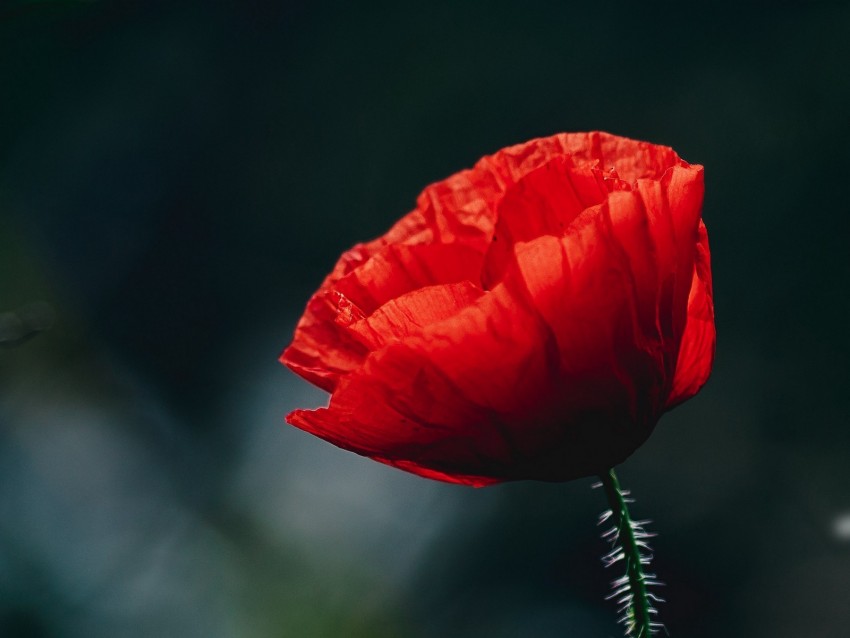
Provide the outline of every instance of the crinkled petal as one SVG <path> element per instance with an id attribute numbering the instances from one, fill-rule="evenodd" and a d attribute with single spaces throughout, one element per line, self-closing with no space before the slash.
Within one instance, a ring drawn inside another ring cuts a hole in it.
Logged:
<path id="1" fill-rule="evenodd" d="M 672 390 L 666 408 L 671 408 L 694 396 L 707 381 L 713 365 L 716 335 L 715 330 L 712 283 L 708 239 L 705 225 L 700 221 L 699 230 L 699 241 L 696 253 L 696 260 L 688 303 L 687 322 L 681 343 Z"/>
<path id="2" fill-rule="evenodd" d="M 503 457 L 506 453 L 492 434 L 486 414 L 469 403 L 452 384 L 435 372 L 427 360 L 415 361 L 417 368 L 408 366 L 415 355 L 397 343 L 371 356 L 364 367 L 342 379 L 327 409 L 295 411 L 287 417 L 288 422 L 342 448 L 421 475 L 455 482 L 482 485 L 487 481 L 475 479 L 478 468 L 486 472 L 491 463 L 488 456 Z"/>
<path id="3" fill-rule="evenodd" d="M 600 169 L 606 172 L 612 168 L 622 180 L 631 183 L 641 179 L 660 179 L 672 166 L 687 166 L 685 162 L 681 160 L 672 148 L 596 131 L 585 133 L 571 133 L 558 135 L 564 152 L 569 153 L 576 162 L 597 162 Z"/>
<path id="4" fill-rule="evenodd" d="M 517 301 L 505 287 L 499 287 L 449 319 L 431 325 L 420 334 L 392 344 L 370 355 L 364 366 L 341 381 L 327 409 L 295 412 L 289 422 L 340 446 L 417 473 L 425 472 L 506 480 L 520 467 L 528 468 L 552 440 L 550 429 L 553 381 L 557 379 L 557 354 L 547 327 L 532 310 Z"/>
<path id="5" fill-rule="evenodd" d="M 360 341 L 371 350 L 376 350 L 384 346 L 422 332 L 428 326 L 452 317 L 473 303 L 484 294 L 482 289 L 467 281 L 451 284 L 429 286 L 411 291 L 386 303 L 371 314 L 351 323 L 347 328 Z"/>
<path id="6" fill-rule="evenodd" d="M 345 299 L 329 290 L 319 290 L 310 300 L 305 311 L 296 328 L 292 343 L 282 353 L 279 360 L 306 380 L 329 392 L 333 391 L 336 386 L 338 379 L 361 365 L 368 351 L 366 347 L 352 335 L 346 333 L 337 322 L 340 313 L 346 311 Z M 350 304 L 347 311 L 351 311 Z"/>
<path id="7" fill-rule="evenodd" d="M 500 196 L 503 186 L 493 174 L 477 166 L 472 169 L 462 171 L 446 179 L 427 186 L 417 199 L 417 208 L 434 229 L 436 240 L 445 243 L 463 243 L 481 249 L 485 247 L 492 234 L 495 220 L 494 203 Z"/>
<path id="8" fill-rule="evenodd" d="M 513 257 L 513 247 L 516 243 L 528 241 L 543 235 L 562 236 L 575 218 L 584 210 L 605 200 L 608 193 L 601 171 L 585 166 L 575 166 L 570 157 L 561 155 L 554 158 L 524 176 L 506 190 L 497 207 L 498 220 L 485 260 L 482 282 L 486 287 L 491 287 L 498 282 Z"/>
<path id="9" fill-rule="evenodd" d="M 664 294 L 673 292 L 663 290 L 659 266 L 656 259 L 659 250 L 669 250 L 668 246 L 656 247 L 650 225 L 649 217 L 640 196 L 635 192 L 620 191 L 611 193 L 607 202 L 607 209 L 611 224 L 611 238 L 618 243 L 627 262 L 631 287 L 634 294 L 633 305 L 633 314 L 636 338 L 642 341 L 644 347 L 662 350 L 665 336 L 662 332 L 659 317 L 660 307 L 672 308 L 672 298 L 664 298 Z"/>
<path id="10" fill-rule="evenodd" d="M 677 167 L 668 170 L 660 180 L 639 180 L 637 186 L 648 219 L 659 283 L 658 323 L 665 345 L 668 377 L 672 380 L 679 347 L 687 320 L 688 299 L 692 283 L 704 189 L 703 168 L 699 166 Z"/>
<path id="11" fill-rule="evenodd" d="M 676 373 L 680 345 L 687 320 L 688 300 L 696 256 L 703 191 L 703 172 L 701 166 L 677 167 L 668 170 L 660 181 L 640 180 L 636 192 L 612 192 L 607 200 L 614 236 L 628 259 L 635 296 L 635 310 L 636 340 L 646 349 L 652 349 L 663 363 L 664 375 L 670 388 Z M 665 399 L 654 407 L 657 413 L 664 407 Z"/>
<path id="12" fill-rule="evenodd" d="M 350 250 L 348 254 L 349 272 L 332 281 L 330 276 L 310 301 L 296 329 L 293 341 L 281 356 L 280 360 L 301 376 L 328 391 L 332 391 L 339 379 L 361 365 L 368 349 L 344 328 L 351 322 L 369 314 L 386 302 L 412 290 L 431 285 L 479 279 L 482 255 L 461 244 L 388 245 L 358 265 L 353 265 L 361 258 Z"/>
<path id="13" fill-rule="evenodd" d="M 403 245 L 389 246 L 375 255 L 369 260 L 334 283 L 333 289 L 344 295 L 368 315 L 387 302 L 413 290 L 427 286 L 465 281 L 479 282 L 483 256 L 481 252 L 459 243 L 446 244 Z"/>
<path id="14" fill-rule="evenodd" d="M 664 367 L 654 335 L 641 333 L 636 315 L 639 311 L 634 277 L 628 260 L 614 236 L 607 204 L 587 209 L 574 223 L 565 237 L 545 236 L 517 246 L 515 268 L 506 274 L 505 284 L 521 288 L 550 327 L 558 345 L 562 378 L 559 407 L 565 422 L 576 426 L 584 421 L 609 422 L 624 445 L 637 446 L 648 434 L 655 423 L 665 386 Z M 602 447 L 608 444 L 600 439 L 597 444 Z"/>

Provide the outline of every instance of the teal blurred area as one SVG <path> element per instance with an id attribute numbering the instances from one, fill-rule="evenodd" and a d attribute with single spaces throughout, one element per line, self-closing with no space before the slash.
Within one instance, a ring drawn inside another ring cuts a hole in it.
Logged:
<path id="1" fill-rule="evenodd" d="M 334 448 L 283 424 L 289 409 L 321 405 L 327 398 L 276 363 L 303 305 L 344 248 L 380 234 L 411 207 L 419 189 L 506 145 L 557 132 L 599 129 L 673 146 L 686 160 L 706 166 L 705 217 L 712 245 L 719 338 L 715 374 L 700 396 L 663 418 L 654 436 L 619 471 L 636 496 L 635 515 L 654 520 L 657 573 L 667 584 L 661 616 L 673 636 L 846 638 L 850 619 L 850 377 L 847 149 L 850 144 L 850 6 L 846 3 L 432 3 L 168 2 L 154 0 L 0 1 L 0 636 L 6 638 L 89 637 L 503 638 L 618 635 L 609 591 L 595 519 L 605 500 L 586 480 L 560 485 L 520 483 L 475 490 L 418 479 Z"/>

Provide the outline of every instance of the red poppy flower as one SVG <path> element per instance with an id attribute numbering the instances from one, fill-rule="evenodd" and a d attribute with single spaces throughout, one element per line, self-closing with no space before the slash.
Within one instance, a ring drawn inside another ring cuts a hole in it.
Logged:
<path id="1" fill-rule="evenodd" d="M 415 208 L 381 237 L 345 252 L 308 304 L 281 361 L 304 378 L 332 393 L 328 408 L 295 411 L 286 418 L 291 424 L 351 451 L 423 476 L 476 486 L 516 479 L 561 481 L 602 472 L 622 461 L 647 439 L 662 413 L 694 395 L 708 379 L 713 359 L 715 336 L 707 230 L 701 220 L 704 168 L 683 162 L 672 149 L 599 132 L 556 135 L 509 147 L 422 191 Z"/>

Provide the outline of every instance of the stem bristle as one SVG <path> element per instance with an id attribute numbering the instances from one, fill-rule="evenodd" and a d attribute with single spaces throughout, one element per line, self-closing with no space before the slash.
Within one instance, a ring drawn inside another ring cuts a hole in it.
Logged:
<path id="1" fill-rule="evenodd" d="M 614 469 L 599 477 L 603 480 L 592 487 L 604 486 L 610 509 L 601 514 L 597 524 L 601 525 L 613 519 L 614 526 L 602 533 L 602 537 L 610 546 L 610 551 L 601 558 L 606 569 L 619 562 L 625 562 L 625 575 L 611 582 L 612 591 L 605 600 L 616 599 L 618 620 L 625 628 L 625 636 L 631 638 L 649 638 L 663 631 L 669 636 L 665 625 L 653 619 L 659 614 L 653 603 L 665 602 L 662 598 L 649 591 L 649 587 L 664 586 L 653 573 L 644 572 L 643 567 L 648 566 L 653 558 L 652 549 L 646 540 L 657 535 L 647 531 L 645 527 L 651 520 L 631 520 L 627 505 L 634 502 L 628 490 L 621 490 Z"/>

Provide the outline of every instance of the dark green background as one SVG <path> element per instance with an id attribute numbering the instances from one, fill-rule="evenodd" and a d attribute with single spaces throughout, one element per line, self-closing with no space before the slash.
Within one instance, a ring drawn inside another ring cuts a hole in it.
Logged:
<path id="1" fill-rule="evenodd" d="M 699 397 L 664 418 L 655 434 L 619 471 L 638 498 L 635 514 L 655 519 L 658 576 L 668 584 L 661 613 L 673 637 L 737 636 L 845 638 L 850 621 L 850 466 L 847 150 L 850 137 L 850 6 L 842 4 L 549 2 L 377 4 L 286 2 L 0 2 L 0 313 L 47 301 L 56 314 L 53 328 L 20 345 L 0 347 L 0 636 L 7 637 L 508 637 L 617 636 L 606 582 L 619 575 L 598 565 L 604 547 L 593 525 L 605 499 L 584 480 L 562 485 L 522 483 L 475 490 L 418 479 L 338 450 L 282 424 L 286 411 L 325 399 L 275 362 L 307 298 L 343 249 L 379 234 L 412 206 L 419 189 L 504 146 L 554 132 L 599 129 L 673 146 L 686 160 L 706 165 L 706 209 L 715 277 L 718 347 L 714 376 Z"/>

